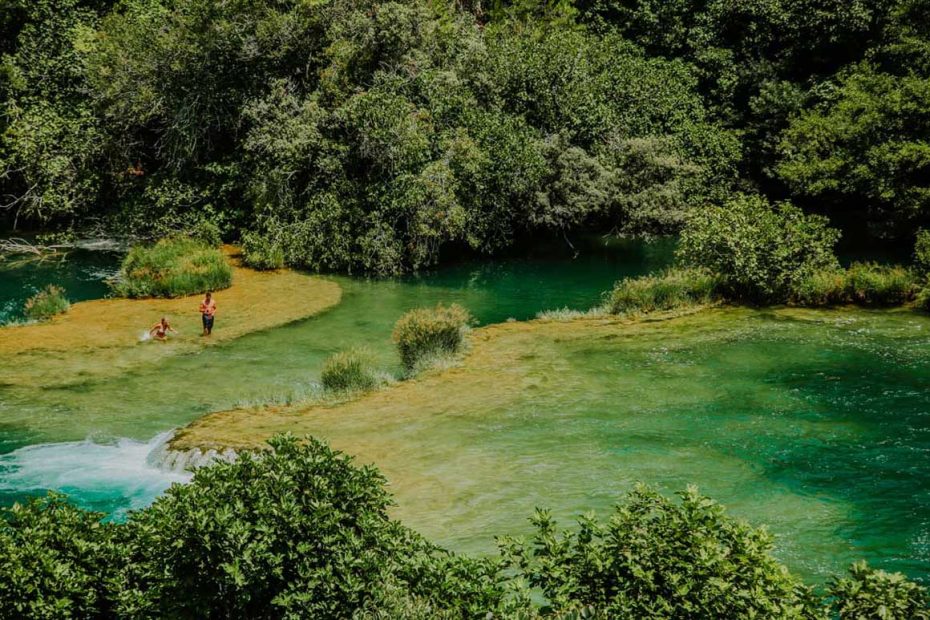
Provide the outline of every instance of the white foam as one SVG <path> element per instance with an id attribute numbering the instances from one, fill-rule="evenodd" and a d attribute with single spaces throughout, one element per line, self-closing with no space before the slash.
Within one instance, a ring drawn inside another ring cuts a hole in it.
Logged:
<path id="1" fill-rule="evenodd" d="M 124 439 L 109 443 L 89 441 L 42 444 L 25 447 L 0 457 L 0 491 L 34 493 L 51 489 L 66 493 L 81 505 L 113 510 L 114 516 L 119 517 L 127 511 L 145 507 L 173 483 L 183 483 L 190 480 L 191 474 L 186 471 L 161 466 L 161 459 L 152 457 L 163 453 L 165 445 L 172 433 L 163 433 L 146 442 Z"/>

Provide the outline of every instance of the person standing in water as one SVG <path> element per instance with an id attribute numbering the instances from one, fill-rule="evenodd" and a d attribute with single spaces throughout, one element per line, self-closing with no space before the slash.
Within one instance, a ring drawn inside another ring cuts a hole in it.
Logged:
<path id="1" fill-rule="evenodd" d="M 170 325 L 166 318 L 162 317 L 160 321 L 151 328 L 149 334 L 158 341 L 166 342 L 168 332 L 177 333 Z"/>
<path id="2" fill-rule="evenodd" d="M 212 297 L 212 293 L 208 291 L 200 305 L 200 311 L 202 315 L 203 331 L 203 336 L 209 336 L 212 332 L 216 310 L 216 302 Z"/>

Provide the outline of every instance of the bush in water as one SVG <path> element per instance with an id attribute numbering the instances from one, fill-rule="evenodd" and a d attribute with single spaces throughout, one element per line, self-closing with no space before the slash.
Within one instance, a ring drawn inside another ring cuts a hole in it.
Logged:
<path id="1" fill-rule="evenodd" d="M 246 232 L 242 236 L 243 261 L 250 267 L 261 270 L 271 270 L 283 268 L 285 262 L 283 250 L 279 244 L 269 240 L 256 232 Z"/>
<path id="2" fill-rule="evenodd" d="M 828 601 L 819 600 L 771 556 L 772 538 L 764 531 L 728 517 L 719 505 L 690 488 L 676 503 L 643 486 L 633 491 L 606 525 L 585 517 L 577 533 L 559 533 L 545 511 L 533 518 L 538 531 L 531 548 L 512 539 L 500 539 L 504 559 L 472 558 L 443 551 L 387 516 L 390 500 L 383 477 L 372 466 L 358 467 L 349 457 L 316 440 L 279 436 L 269 441 L 269 450 L 199 469 L 188 485 L 175 485 L 149 507 L 133 513 L 125 524 L 102 523 L 102 515 L 77 509 L 55 495 L 0 510 L 0 618 L 292 618 L 406 620 L 492 618 L 519 620 L 605 620 L 609 618 L 739 618 L 823 620 L 831 609 L 842 618 L 928 619 L 924 590 L 901 576 L 854 566 L 849 577 L 834 580 Z M 523 584 L 540 587 L 549 602 L 541 609 Z"/>
<path id="3" fill-rule="evenodd" d="M 816 271 L 839 267 L 832 250 L 839 237 L 838 231 L 829 227 L 825 217 L 804 214 L 800 209 L 786 203 L 771 207 L 764 197 L 740 194 L 722 206 L 712 206 L 696 211 L 689 219 L 682 232 L 678 255 L 684 264 L 705 268 L 720 276 L 723 288 L 729 297 L 754 302 L 785 302 L 799 283 Z"/>
<path id="4" fill-rule="evenodd" d="M 232 269 L 220 250 L 193 239 L 181 237 L 171 237 L 159 241 L 151 246 L 135 246 L 123 261 L 114 289 L 117 294 L 127 297 L 175 297 L 222 289 L 230 286 L 232 281 Z"/>
<path id="5" fill-rule="evenodd" d="M 27 317 L 34 320 L 39 320 L 46 319 L 65 312 L 70 308 L 70 303 L 67 298 L 63 288 L 53 285 L 49 285 L 27 300 L 24 305 L 24 312 Z"/>
<path id="6" fill-rule="evenodd" d="M 829 593 L 834 599 L 834 608 L 840 619 L 887 619 L 930 620 L 930 613 L 926 589 L 913 582 L 909 581 L 899 573 L 890 574 L 884 571 L 872 569 L 864 562 L 859 562 L 852 565 L 848 576 L 832 580 Z"/>
<path id="7" fill-rule="evenodd" d="M 422 359 L 432 355 L 454 354 L 460 349 L 466 330 L 474 320 L 466 309 L 456 304 L 445 306 L 439 304 L 433 309 L 423 308 L 411 310 L 403 315 L 396 323 L 393 332 L 393 339 L 397 346 L 403 364 L 408 371 L 413 370 Z"/>
<path id="8" fill-rule="evenodd" d="M 630 278 L 625 278 L 617 282 L 607 298 L 607 310 L 614 314 L 621 314 L 662 310 L 668 310 L 714 302 L 719 279 L 702 269 L 671 269 L 659 275 Z"/>
<path id="9" fill-rule="evenodd" d="M 357 349 L 339 352 L 329 357 L 324 364 L 321 376 L 321 381 L 325 389 L 338 392 L 353 391 L 365 391 L 374 388 L 378 383 L 378 378 L 372 364 L 372 357 L 368 352 Z"/>

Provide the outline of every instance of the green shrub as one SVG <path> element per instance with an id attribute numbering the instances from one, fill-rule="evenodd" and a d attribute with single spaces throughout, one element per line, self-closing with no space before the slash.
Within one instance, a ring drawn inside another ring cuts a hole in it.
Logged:
<path id="1" fill-rule="evenodd" d="M 218 247 L 222 245 L 222 238 L 219 226 L 213 222 L 205 219 L 200 219 L 186 231 L 187 235 L 193 239 L 199 241 L 208 246 L 213 247 Z"/>
<path id="2" fill-rule="evenodd" d="M 607 298 L 607 310 L 614 314 L 620 314 L 673 309 L 708 303 L 714 300 L 718 284 L 717 278 L 702 269 L 671 269 L 660 275 L 631 278 L 625 278 L 617 282 Z"/>
<path id="3" fill-rule="evenodd" d="M 455 609 L 461 619 L 494 609 L 502 594 L 494 561 L 470 560 L 442 552 L 388 516 L 390 501 L 383 476 L 372 466 L 356 467 L 351 458 L 316 440 L 297 441 L 294 437 L 278 437 L 269 442 L 271 449 L 259 455 L 242 454 L 235 463 L 217 463 L 197 470 L 190 484 L 173 486 L 149 507 L 134 514 L 124 527 L 130 562 L 117 589 L 120 617 L 189 618 L 349 618 L 381 597 L 386 584 L 402 588 L 406 594 L 438 610 Z"/>
<path id="4" fill-rule="evenodd" d="M 279 269 L 284 266 L 284 254 L 281 246 L 256 232 L 246 232 L 242 236 L 243 259 L 246 265 L 258 270 L 270 270 Z"/>
<path id="5" fill-rule="evenodd" d="M 221 251 L 196 240 L 180 237 L 174 237 L 161 240 L 152 246 L 135 246 L 124 260 L 114 289 L 117 294 L 127 297 L 176 297 L 226 288 L 232 284 L 232 269 Z"/>
<path id="6" fill-rule="evenodd" d="M 539 510 L 532 521 L 537 530 L 530 548 L 518 541 L 503 539 L 503 550 L 512 567 L 518 570 L 531 586 L 540 588 L 556 612 L 578 608 L 579 604 L 591 606 L 611 618 L 763 618 L 770 619 L 807 618 L 814 614 L 811 594 L 772 556 L 773 540 L 769 533 L 727 516 L 719 504 L 698 494 L 693 488 L 681 494 L 681 502 L 674 502 L 645 487 L 637 487 L 604 525 L 591 516 L 581 519 L 578 533 L 559 532 L 549 513 Z"/>
<path id="7" fill-rule="evenodd" d="M 797 282 L 791 297 L 791 302 L 797 305 L 811 307 L 827 306 L 845 304 L 850 302 L 846 287 L 847 283 L 847 272 L 840 268 L 828 268 L 813 271 Z"/>
<path id="8" fill-rule="evenodd" d="M 786 302 L 800 283 L 817 271 L 839 268 L 832 250 L 840 234 L 828 226 L 826 217 L 807 215 L 787 202 L 772 208 L 763 197 L 741 194 L 722 206 L 709 206 L 695 211 L 683 229 L 678 251 L 678 258 L 686 265 L 704 268 L 720 276 L 723 288 L 729 297 L 754 302 Z"/>
<path id="9" fill-rule="evenodd" d="M 113 617 L 108 589 L 112 577 L 119 570 L 119 557 L 113 534 L 117 526 L 103 522 L 104 514 L 84 511 L 72 505 L 61 495 L 51 494 L 24 504 L 0 510 L 0 618 L 96 618 Z"/>
<path id="10" fill-rule="evenodd" d="M 66 297 L 64 289 L 54 285 L 49 285 L 27 300 L 24 305 L 24 312 L 27 317 L 34 320 L 42 320 L 66 312 L 70 307 L 70 303 Z"/>
<path id="11" fill-rule="evenodd" d="M 431 355 L 446 355 L 456 353 L 461 347 L 466 330 L 473 320 L 467 310 L 456 304 L 445 306 L 440 304 L 432 309 L 424 308 L 411 310 L 403 315 L 396 323 L 393 332 L 393 339 L 397 346 L 403 364 L 408 371 L 413 370 L 421 360 Z"/>
<path id="12" fill-rule="evenodd" d="M 908 580 L 901 573 L 890 573 L 869 568 L 865 562 L 857 562 L 850 567 L 849 576 L 835 579 L 831 582 L 830 591 L 834 610 L 841 620 L 875 619 L 884 620 L 930 620 L 926 589 Z"/>
<path id="13" fill-rule="evenodd" d="M 914 261 L 915 267 L 920 274 L 924 276 L 930 275 L 930 231 L 922 229 L 917 232 L 914 251 Z"/>
<path id="14" fill-rule="evenodd" d="M 325 389 L 332 391 L 365 391 L 373 388 L 378 384 L 378 379 L 372 364 L 371 355 L 365 351 L 354 349 L 349 351 L 339 352 L 329 357 L 324 364 L 321 376 L 321 381 Z"/>
<path id="15" fill-rule="evenodd" d="M 856 263 L 847 268 L 845 288 L 848 299 L 853 303 L 865 305 L 888 306 L 901 305 L 914 299 L 918 288 L 918 282 L 913 272 L 903 266 L 890 266 L 871 263 Z"/>

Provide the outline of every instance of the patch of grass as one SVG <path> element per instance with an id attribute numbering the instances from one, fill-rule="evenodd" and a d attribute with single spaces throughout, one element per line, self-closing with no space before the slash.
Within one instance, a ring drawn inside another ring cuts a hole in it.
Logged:
<path id="1" fill-rule="evenodd" d="M 63 288 L 53 285 L 49 285 L 24 302 L 24 312 L 27 317 L 34 320 L 42 320 L 66 312 L 70 307 L 70 303 Z"/>
<path id="2" fill-rule="evenodd" d="M 900 265 L 882 265 L 874 263 L 855 263 L 847 269 L 832 269 L 816 271 L 799 282 L 792 296 L 792 302 L 798 305 L 813 307 L 846 304 L 853 304 L 867 306 L 892 306 L 901 305 L 914 300 L 917 295 L 919 287 L 919 277 L 912 271 Z"/>
<path id="3" fill-rule="evenodd" d="M 606 304 L 607 311 L 613 314 L 643 313 L 681 308 L 709 303 L 717 299 L 718 278 L 703 270 L 690 268 L 683 269 L 671 269 L 659 275 L 623 279 L 617 282 L 607 297 Z"/>
<path id="4" fill-rule="evenodd" d="M 325 361 L 321 376 L 321 382 L 325 390 L 336 392 L 344 392 L 367 391 L 377 386 L 380 381 L 372 362 L 372 356 L 366 351 L 359 349 L 354 349 L 334 354 Z"/>
<path id="5" fill-rule="evenodd" d="M 912 271 L 900 265 L 881 265 L 873 263 L 855 263 L 848 268 L 846 276 L 846 291 L 853 303 L 864 305 L 888 306 L 901 305 L 913 300 L 917 292 L 918 286 L 918 279 Z"/>
<path id="6" fill-rule="evenodd" d="M 403 365 L 409 372 L 418 367 L 418 362 L 430 356 L 438 354 L 454 354 L 460 350 L 466 331 L 474 320 L 466 309 L 456 303 L 446 307 L 439 303 L 434 309 L 424 308 L 411 310 L 403 315 L 394 326 L 393 339 L 397 346 Z"/>
<path id="7" fill-rule="evenodd" d="M 161 240 L 152 246 L 135 246 L 124 260 L 114 290 L 118 295 L 126 297 L 177 297 L 230 287 L 232 280 L 232 269 L 221 251 L 200 241 L 182 237 L 172 237 Z"/>

